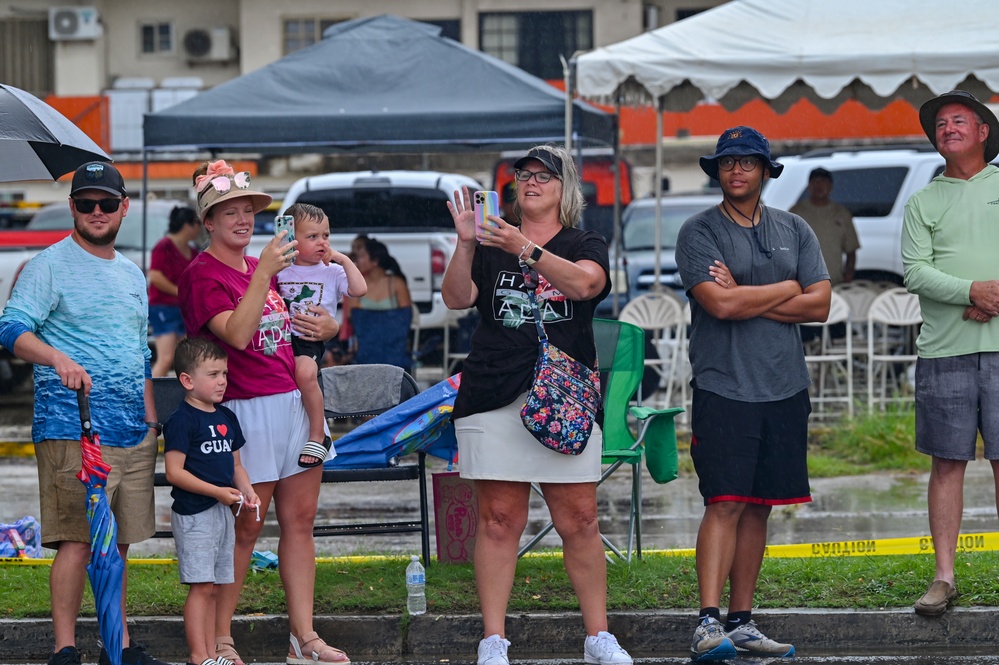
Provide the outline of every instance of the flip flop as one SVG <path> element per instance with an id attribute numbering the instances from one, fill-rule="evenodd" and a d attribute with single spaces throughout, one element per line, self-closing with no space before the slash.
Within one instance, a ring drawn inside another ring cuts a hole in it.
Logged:
<path id="1" fill-rule="evenodd" d="M 321 443 L 313 441 L 308 441 L 303 447 L 300 453 L 298 465 L 304 468 L 312 468 L 323 464 L 332 446 L 332 439 L 327 435 Z M 309 463 L 303 462 L 303 457 L 312 457 L 318 461 Z"/>

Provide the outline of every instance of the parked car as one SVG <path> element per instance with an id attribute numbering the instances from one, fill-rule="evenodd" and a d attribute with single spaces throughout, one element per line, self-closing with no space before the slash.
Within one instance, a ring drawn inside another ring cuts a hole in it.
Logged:
<path id="1" fill-rule="evenodd" d="M 644 198 L 632 202 L 625 210 L 622 216 L 622 257 L 620 271 L 611 273 L 618 275 L 614 288 L 618 294 L 620 308 L 629 300 L 649 291 L 655 283 L 655 223 L 656 207 L 654 198 Z M 677 194 L 662 197 L 660 269 L 659 282 L 662 286 L 675 290 L 681 298 L 686 298 L 675 260 L 675 250 L 677 237 L 682 224 L 693 215 L 719 203 L 721 199 L 721 194 Z M 600 306 L 601 313 L 613 304 L 614 292 Z M 626 289 L 619 283 L 624 280 Z"/>
<path id="2" fill-rule="evenodd" d="M 864 148 L 815 151 L 798 156 L 778 159 L 785 167 L 779 179 L 770 179 L 763 192 L 764 203 L 786 211 L 807 196 L 808 176 L 814 168 L 823 167 L 833 175 L 832 199 L 848 208 L 853 215 L 861 246 L 857 253 L 856 278 L 902 283 L 901 233 L 905 205 L 911 195 L 925 186 L 945 168 L 943 158 L 927 144 L 916 148 Z"/>
<path id="3" fill-rule="evenodd" d="M 331 231 L 330 244 L 341 251 L 348 251 L 354 236 L 363 233 L 384 243 L 393 257 L 398 261 L 406 277 L 413 301 L 420 310 L 420 327 L 442 327 L 447 319 L 447 310 L 440 293 L 444 272 L 457 244 L 457 236 L 446 203 L 453 200 L 453 193 L 465 185 L 473 192 L 483 189 L 479 182 L 465 175 L 424 171 L 365 171 L 327 174 L 302 178 L 291 185 L 282 204 L 282 212 L 298 201 L 321 207 L 330 219 Z M 255 235 L 247 251 L 256 256 L 273 235 L 267 233 Z"/>

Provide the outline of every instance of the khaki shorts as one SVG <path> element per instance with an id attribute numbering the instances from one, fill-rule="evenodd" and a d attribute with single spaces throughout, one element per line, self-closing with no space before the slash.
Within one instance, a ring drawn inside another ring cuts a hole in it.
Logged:
<path id="1" fill-rule="evenodd" d="M 47 440 L 34 444 L 38 467 L 42 545 L 53 549 L 60 541 L 90 542 L 89 525 L 86 516 L 86 488 L 76 476 L 81 467 L 81 450 L 79 440 Z M 118 527 L 118 544 L 129 544 L 149 539 L 155 533 L 155 518 L 153 485 L 157 444 L 155 431 L 151 430 L 139 445 L 128 448 L 101 446 L 102 459 L 112 466 L 106 490 Z"/>

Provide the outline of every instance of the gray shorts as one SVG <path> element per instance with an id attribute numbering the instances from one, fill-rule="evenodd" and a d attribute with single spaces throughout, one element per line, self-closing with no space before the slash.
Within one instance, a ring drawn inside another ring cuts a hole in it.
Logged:
<path id="1" fill-rule="evenodd" d="M 999 353 L 992 352 L 931 359 L 921 358 L 917 360 L 915 377 L 916 439 L 916 450 L 939 458 L 970 461 L 975 459 L 977 435 L 980 431 L 984 444 L 985 459 L 999 459 Z"/>
<path id="2" fill-rule="evenodd" d="M 171 522 L 179 564 L 180 581 L 185 584 L 204 583 L 225 584 L 234 583 L 234 516 L 230 508 L 217 503 L 210 508 L 194 515 L 182 515 L 172 511 Z"/>

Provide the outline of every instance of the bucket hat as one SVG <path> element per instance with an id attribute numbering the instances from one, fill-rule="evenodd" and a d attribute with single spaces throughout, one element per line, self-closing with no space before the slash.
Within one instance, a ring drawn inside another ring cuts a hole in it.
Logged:
<path id="1" fill-rule="evenodd" d="M 986 140 L 984 158 L 986 162 L 990 162 L 999 156 L 999 121 L 994 113 L 984 104 L 969 92 L 961 90 L 954 90 L 929 100 L 922 105 L 919 110 L 919 118 L 921 126 L 933 146 L 937 149 L 936 132 L 935 126 L 937 114 L 942 107 L 951 104 L 961 104 L 977 113 L 989 127 L 989 134 Z"/>
<path id="2" fill-rule="evenodd" d="M 94 189 L 121 196 L 127 197 L 124 181 L 119 171 L 111 164 L 99 161 L 93 161 L 82 165 L 76 169 L 72 180 L 70 196 L 80 191 Z"/>
<path id="3" fill-rule="evenodd" d="M 784 167 L 772 159 L 768 140 L 759 132 L 751 127 L 739 126 L 724 131 L 718 139 L 714 155 L 700 157 L 699 163 L 703 171 L 713 179 L 718 179 L 718 160 L 724 156 L 741 156 L 754 155 L 762 157 L 768 169 L 771 178 L 778 178 Z"/>
<path id="4" fill-rule="evenodd" d="M 264 209 L 272 202 L 272 197 L 263 192 L 250 189 L 250 174 L 244 171 L 236 173 L 229 164 L 222 160 L 209 163 L 206 173 L 197 177 L 195 187 L 197 194 L 198 217 L 204 222 L 208 213 L 212 207 L 224 201 L 241 197 L 252 197 L 254 215 Z"/>

